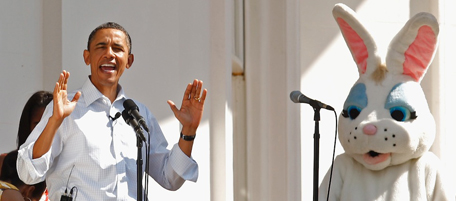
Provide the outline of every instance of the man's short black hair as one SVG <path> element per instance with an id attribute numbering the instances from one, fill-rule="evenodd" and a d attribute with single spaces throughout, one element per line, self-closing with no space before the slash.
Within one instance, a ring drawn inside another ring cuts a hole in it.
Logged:
<path id="1" fill-rule="evenodd" d="M 94 35 L 95 37 L 96 32 L 102 29 L 107 29 L 111 28 L 112 29 L 116 29 L 122 31 L 126 35 L 127 41 L 127 45 L 129 49 L 129 52 L 127 53 L 131 54 L 132 45 L 131 40 L 130 34 L 126 31 L 127 30 L 117 23 L 113 22 L 107 22 L 100 25 L 92 31 L 90 35 L 89 36 L 87 46 L 87 50 L 89 50 L 90 43 L 92 42 Z"/>

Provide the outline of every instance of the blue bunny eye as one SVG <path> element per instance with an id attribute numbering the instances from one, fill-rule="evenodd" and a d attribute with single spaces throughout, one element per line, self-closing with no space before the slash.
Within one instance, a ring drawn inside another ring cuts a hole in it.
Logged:
<path id="1" fill-rule="evenodd" d="M 347 110 L 344 110 L 342 115 L 345 117 L 349 117 L 352 120 L 357 118 L 361 111 L 361 108 L 356 106 L 352 106 L 354 105 L 347 107 Z"/>
<path id="2" fill-rule="evenodd" d="M 399 106 L 395 107 L 390 108 L 390 111 L 391 117 L 397 121 L 401 121 L 401 122 L 416 118 L 415 115 L 415 113 L 410 111 L 410 110 L 405 107 Z"/>

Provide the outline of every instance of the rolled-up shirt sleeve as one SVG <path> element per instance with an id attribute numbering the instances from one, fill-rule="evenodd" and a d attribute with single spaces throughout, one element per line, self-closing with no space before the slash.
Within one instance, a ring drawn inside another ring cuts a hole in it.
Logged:
<path id="1" fill-rule="evenodd" d="M 196 182 L 198 177 L 198 165 L 195 160 L 192 159 L 194 158 L 189 157 L 182 151 L 178 145 L 179 144 L 175 144 L 172 149 L 170 155 L 169 162 L 173 170 L 181 177 L 185 180 Z"/>
<path id="2" fill-rule="evenodd" d="M 196 182 L 198 177 L 198 165 L 194 159 L 185 155 L 178 145 L 179 144 L 175 144 L 172 149 L 171 149 L 167 158 L 166 163 L 164 167 L 164 175 L 166 179 L 162 182 L 157 182 L 161 185 L 166 189 L 174 191 L 179 189 L 185 182 L 187 180 L 194 182 Z"/>
<path id="3" fill-rule="evenodd" d="M 27 139 L 25 143 L 21 145 L 20 149 L 18 151 L 17 166 L 18 174 L 19 178 L 27 184 L 34 184 L 45 180 L 46 173 L 49 169 L 52 162 L 51 155 L 53 147 L 49 151 L 39 158 L 33 159 L 33 150 L 36 141 L 47 124 L 48 120 L 52 113 L 52 101 L 46 108 L 44 112 L 41 120 L 35 128 Z"/>
<path id="4" fill-rule="evenodd" d="M 149 152 L 149 159 L 150 157 L 148 174 L 152 176 L 161 186 L 169 190 L 176 190 L 180 188 L 186 180 L 196 182 L 198 177 L 198 163 L 191 157 L 189 157 L 182 151 L 177 142 L 169 151 L 167 148 L 168 144 L 154 116 L 145 108 L 139 108 L 146 112 L 146 115 L 151 132 L 150 135 L 151 150 Z"/>
<path id="5" fill-rule="evenodd" d="M 18 174 L 20 178 L 24 183 L 29 184 L 34 184 L 39 182 L 44 181 L 46 172 L 49 168 L 50 164 L 50 150 L 40 158 L 32 159 L 34 142 L 25 146 L 18 150 L 17 166 L 18 170 Z"/>

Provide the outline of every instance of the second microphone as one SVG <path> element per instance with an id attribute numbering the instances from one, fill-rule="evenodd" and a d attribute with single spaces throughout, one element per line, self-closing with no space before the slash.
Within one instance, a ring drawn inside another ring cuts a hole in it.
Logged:
<path id="1" fill-rule="evenodd" d="M 143 117 L 139 114 L 139 110 L 138 107 L 133 100 L 129 99 L 126 99 L 123 104 L 125 111 L 135 119 L 146 132 L 150 132 L 149 131 L 148 127 Z"/>

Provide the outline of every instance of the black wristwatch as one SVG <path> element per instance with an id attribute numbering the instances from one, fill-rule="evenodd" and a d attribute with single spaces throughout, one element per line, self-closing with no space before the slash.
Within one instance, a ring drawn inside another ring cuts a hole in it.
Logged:
<path id="1" fill-rule="evenodd" d="M 191 135 L 193 136 L 187 135 L 183 135 L 181 131 L 180 136 L 180 138 L 186 141 L 193 141 L 195 139 L 196 135 Z"/>

